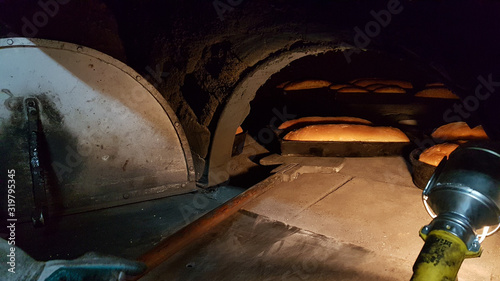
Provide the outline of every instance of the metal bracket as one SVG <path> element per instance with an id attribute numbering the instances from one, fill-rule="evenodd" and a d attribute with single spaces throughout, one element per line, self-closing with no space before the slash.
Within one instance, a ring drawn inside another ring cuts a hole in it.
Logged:
<path id="1" fill-rule="evenodd" d="M 27 98 L 25 101 L 27 116 L 28 140 L 29 147 L 30 167 L 32 179 L 33 195 L 35 207 L 32 213 L 32 221 L 34 226 L 37 227 L 45 225 L 45 221 L 47 217 L 47 200 L 44 174 L 40 159 L 40 138 L 43 132 L 41 124 L 39 107 L 38 102 L 35 98 Z"/>
<path id="2" fill-rule="evenodd" d="M 466 257 L 477 257 L 481 255 L 482 251 L 481 245 L 477 236 L 470 225 L 467 221 L 463 221 L 459 216 L 452 214 L 442 214 L 434 219 L 430 224 L 423 227 L 420 231 L 420 237 L 425 241 L 430 233 L 435 230 L 441 230 L 446 231 L 452 234 L 462 240 L 467 248 Z"/>
<path id="3" fill-rule="evenodd" d="M 74 260 L 55 260 L 46 262 L 44 269 L 36 281 L 58 281 L 62 280 L 73 281 L 82 280 L 105 281 L 115 281 L 130 280 L 125 276 L 137 276 L 146 270 L 146 266 L 140 262 L 128 260 L 121 258 L 109 256 L 104 256 L 93 253 L 88 253 L 83 256 Z"/>

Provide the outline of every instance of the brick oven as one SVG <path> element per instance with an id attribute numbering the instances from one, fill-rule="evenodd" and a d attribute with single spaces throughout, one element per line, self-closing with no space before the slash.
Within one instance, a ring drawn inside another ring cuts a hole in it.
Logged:
<path id="1" fill-rule="evenodd" d="M 2 157 L 0 168 L 2 182 L 2 223 L 8 222 L 9 170 L 17 171 L 17 208 L 16 246 L 25 251 L 28 262 L 74 259 L 91 250 L 128 259 L 103 262 L 114 272 L 133 272 L 131 260 L 139 260 L 147 266 L 146 274 L 136 280 L 395 280 L 410 279 L 413 265 L 423 244 L 419 233 L 432 219 L 427 212 L 441 203 L 422 203 L 422 192 L 436 168 L 419 163 L 419 153 L 444 141 L 432 136 L 438 127 L 456 122 L 483 130 L 484 137 L 462 137 L 451 141 L 457 145 L 477 144 L 495 155 L 499 138 L 500 73 L 499 4 L 495 1 L 463 1 L 459 3 L 402 1 L 257 1 L 237 0 L 194 1 L 42 0 L 38 1 L 0 0 L 0 93 L 4 109 L 0 110 Z M 324 119 L 340 117 L 358 118 L 369 122 L 368 127 L 394 127 L 407 137 L 407 142 L 342 141 L 334 144 L 319 142 L 299 144 L 287 142 L 285 134 L 309 125 L 338 124 Z M 485 239 L 482 258 L 465 260 L 458 280 L 500 280 L 498 245 L 500 237 Z M 279 127 L 288 121 L 314 117 L 306 125 L 285 129 Z M 494 166 L 486 178 L 498 185 L 496 162 L 485 156 Z M 13 233 L 5 225 L 0 232 L 5 240 Z M 446 91 L 445 96 L 429 97 L 435 91 Z"/>

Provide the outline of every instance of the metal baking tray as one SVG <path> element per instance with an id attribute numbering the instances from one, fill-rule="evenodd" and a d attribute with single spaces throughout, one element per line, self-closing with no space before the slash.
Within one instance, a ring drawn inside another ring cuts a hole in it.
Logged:
<path id="1" fill-rule="evenodd" d="M 406 149 L 412 145 L 411 142 L 356 142 L 316 141 L 293 141 L 281 140 L 281 152 L 283 156 L 308 156 L 331 157 L 364 157 L 387 156 L 402 155 Z"/>
<path id="2" fill-rule="evenodd" d="M 436 168 L 435 166 L 422 162 L 418 160 L 422 150 L 418 148 L 413 150 L 410 154 L 410 162 L 412 165 L 412 178 L 414 183 L 418 188 L 423 190 L 426 186 L 428 182 L 433 174 Z"/>

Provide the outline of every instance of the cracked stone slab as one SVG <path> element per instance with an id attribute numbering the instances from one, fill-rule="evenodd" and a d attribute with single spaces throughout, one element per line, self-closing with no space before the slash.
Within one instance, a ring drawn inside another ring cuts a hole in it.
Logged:
<path id="1" fill-rule="evenodd" d="M 389 156 L 387 157 L 355 157 L 345 158 L 343 167 L 339 173 L 357 177 L 368 179 L 375 181 L 382 182 L 411 187 L 415 187 L 412 181 L 410 170 L 408 164 L 402 156 Z"/>
<path id="2" fill-rule="evenodd" d="M 395 257 L 405 261 L 404 266 L 411 268 L 424 243 L 418 235 L 420 228 L 430 222 L 431 218 L 426 212 L 421 201 L 421 190 L 399 185 L 386 183 L 355 177 L 340 188 L 287 222 L 292 225 L 334 238 L 345 243 L 351 243 L 389 257 Z M 459 280 L 489 280 L 490 276 L 497 270 L 491 262 L 499 259 L 500 253 L 494 253 L 496 249 L 489 249 L 489 260 L 466 259 L 459 273 Z M 493 243 L 495 241 L 485 241 Z"/>
<path id="3" fill-rule="evenodd" d="M 303 210 L 308 208 L 319 200 L 331 193 L 351 179 L 351 176 L 342 175 L 337 173 L 317 174 L 312 174 L 306 173 L 298 175 L 297 179 L 291 181 L 278 184 L 261 196 L 244 206 L 244 209 L 258 214 L 262 214 L 276 220 L 287 222 Z"/>
<path id="4" fill-rule="evenodd" d="M 284 165 L 288 164 L 293 163 L 299 164 L 303 166 L 311 166 L 332 167 L 339 167 L 344 162 L 344 158 L 340 157 L 312 157 L 290 156 L 283 156 L 276 154 L 272 154 L 260 160 L 260 164 L 265 166 L 274 165 Z"/>
<path id="5" fill-rule="evenodd" d="M 388 255 L 396 255 L 401 258 L 411 260 L 420 250 L 423 244 L 418 234 L 421 227 L 430 222 L 431 218 L 426 212 L 421 201 L 421 190 L 393 184 L 372 181 L 367 179 L 355 177 L 340 188 L 301 213 L 288 223 L 336 238 L 343 241 L 365 247 L 371 250 L 384 252 Z"/>
<path id="6" fill-rule="evenodd" d="M 141 279 L 141 281 L 157 280 L 216 280 L 225 281 L 262 280 L 266 281 L 277 280 L 309 280 L 313 281 L 328 280 L 342 280 L 349 281 L 362 280 L 385 281 L 408 280 L 411 275 L 411 268 L 403 267 L 400 259 L 380 256 L 379 254 L 353 244 L 341 243 L 336 239 L 291 226 L 285 223 L 244 211 L 240 211 L 204 237 L 180 252 Z"/>

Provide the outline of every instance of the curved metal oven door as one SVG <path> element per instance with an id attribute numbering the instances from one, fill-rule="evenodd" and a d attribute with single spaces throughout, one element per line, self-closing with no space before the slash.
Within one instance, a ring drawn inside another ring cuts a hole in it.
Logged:
<path id="1" fill-rule="evenodd" d="M 20 221 L 32 219 L 37 224 L 43 224 L 47 215 L 60 215 L 131 203 L 188 192 L 195 190 L 194 173 L 190 150 L 180 124 L 168 103 L 151 84 L 128 66 L 98 51 L 69 43 L 45 40 L 20 38 L 0 39 L 0 169 L 3 183 L 15 183 L 15 217 Z"/>

